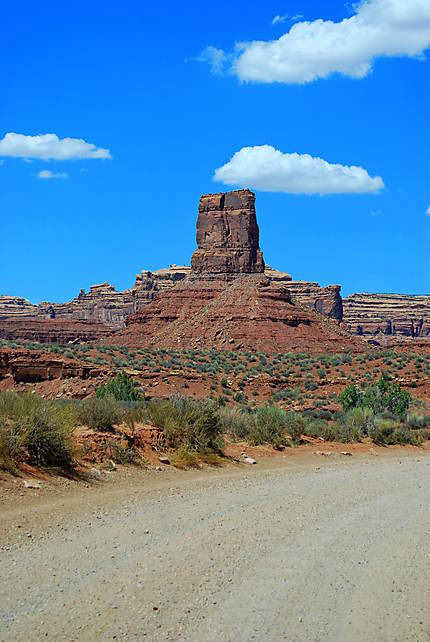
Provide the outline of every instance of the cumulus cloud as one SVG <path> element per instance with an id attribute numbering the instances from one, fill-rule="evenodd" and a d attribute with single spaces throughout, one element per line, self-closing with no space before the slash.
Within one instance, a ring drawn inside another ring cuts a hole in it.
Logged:
<path id="1" fill-rule="evenodd" d="M 365 77 L 371 72 L 374 61 L 382 57 L 421 57 L 430 45 L 430 0 L 363 0 L 354 7 L 355 14 L 339 22 L 328 20 L 301 21 L 293 25 L 288 32 L 276 40 L 237 43 L 229 70 L 242 81 L 269 83 L 306 83 L 338 73 L 357 79 Z M 220 57 L 224 52 L 217 50 Z"/>
<path id="2" fill-rule="evenodd" d="M 384 188 L 384 183 L 381 177 L 371 177 L 365 169 L 355 166 L 346 166 L 339 164 L 332 164 L 320 158 L 311 156 L 307 154 L 284 153 L 267 144 L 262 146 L 246 147 L 235 153 L 229 162 L 215 170 L 214 180 L 229 185 L 234 185 L 240 187 L 249 187 L 263 191 L 272 192 L 280 192 L 296 194 L 342 194 L 375 193 Z"/>
<path id="3" fill-rule="evenodd" d="M 40 170 L 37 175 L 38 179 L 46 180 L 53 179 L 67 179 L 70 175 L 66 172 L 53 172 L 49 170 Z"/>
<path id="4" fill-rule="evenodd" d="M 60 139 L 56 134 L 45 134 L 32 136 L 10 132 L 5 135 L 3 139 L 0 139 L 0 157 L 12 157 L 26 159 L 55 160 L 96 159 L 107 159 L 112 157 L 108 149 L 99 148 L 92 144 L 87 142 L 82 139 L 68 138 Z"/>

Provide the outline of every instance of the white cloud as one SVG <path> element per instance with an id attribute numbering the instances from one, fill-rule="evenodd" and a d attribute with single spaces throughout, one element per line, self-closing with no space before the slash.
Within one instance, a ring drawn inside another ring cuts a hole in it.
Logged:
<path id="1" fill-rule="evenodd" d="M 219 75 L 223 74 L 226 70 L 227 66 L 233 61 L 233 56 L 227 54 L 221 49 L 211 46 L 207 46 L 201 53 L 198 57 L 192 58 L 186 60 L 195 60 L 193 61 L 208 63 L 210 66 L 211 70 L 215 75 Z"/>
<path id="2" fill-rule="evenodd" d="M 277 15 L 273 18 L 272 23 L 272 25 L 281 24 L 285 23 L 286 21 L 295 22 L 303 18 L 303 14 L 297 14 L 293 16 L 288 15 L 290 14 L 286 14 L 284 15 Z"/>
<path id="3" fill-rule="evenodd" d="M 426 211 L 426 213 L 429 217 L 430 215 L 430 205 L 429 205 Z"/>
<path id="4" fill-rule="evenodd" d="M 289 15 L 287 14 L 285 15 L 277 15 L 273 18 L 272 23 L 272 25 L 279 24 L 283 23 L 289 19 Z"/>
<path id="5" fill-rule="evenodd" d="M 52 179 L 67 179 L 69 176 L 69 174 L 65 172 L 53 172 L 49 170 L 42 170 L 38 172 L 37 177 L 39 179 L 47 180 Z"/>
<path id="6" fill-rule="evenodd" d="M 245 147 L 235 153 L 229 162 L 220 168 L 216 169 L 213 180 L 229 185 L 234 185 L 240 187 L 249 187 L 263 191 L 272 192 L 280 192 L 296 194 L 322 194 L 375 193 L 384 188 L 384 183 L 381 177 L 370 177 L 367 171 L 361 167 L 332 164 L 320 158 L 311 156 L 307 154 L 283 153 L 268 145 Z"/>
<path id="7" fill-rule="evenodd" d="M 276 40 L 237 43 L 230 71 L 236 74 L 241 81 L 295 83 L 306 83 L 338 73 L 354 78 L 363 78 L 371 72 L 374 61 L 382 57 L 420 57 L 430 45 L 430 0 L 364 0 L 354 6 L 355 14 L 339 22 L 328 20 L 302 21 L 293 25 L 288 32 Z M 219 58 L 224 52 L 217 49 Z"/>
<path id="8" fill-rule="evenodd" d="M 60 139 L 56 134 L 46 134 L 33 136 L 9 132 L 0 141 L 0 157 L 13 157 L 25 159 L 56 160 L 71 160 L 88 158 L 97 159 L 103 159 L 112 158 L 108 149 L 99 148 L 94 145 L 81 139 L 71 138 Z"/>

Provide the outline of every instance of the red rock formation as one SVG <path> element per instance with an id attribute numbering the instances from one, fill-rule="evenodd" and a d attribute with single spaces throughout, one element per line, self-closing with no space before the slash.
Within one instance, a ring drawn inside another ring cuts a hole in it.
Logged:
<path id="1" fill-rule="evenodd" d="M 369 339 L 383 336 L 395 339 L 401 337 L 430 339 L 430 296 L 420 295 L 375 294 L 366 293 L 351 295 L 343 300 L 345 325 L 354 333 Z"/>
<path id="2" fill-rule="evenodd" d="M 285 286 L 289 290 L 293 302 L 303 306 L 307 309 L 316 311 L 325 316 L 335 319 L 341 323 L 343 316 L 342 299 L 340 293 L 340 285 L 331 285 L 324 287 L 315 282 L 293 281 L 290 275 L 286 273 L 278 271 L 266 265 L 265 270 L 265 275 L 269 277 L 272 282 Z"/>
<path id="3" fill-rule="evenodd" d="M 343 317 L 343 308 L 339 285 L 331 285 L 323 287 L 317 283 L 301 281 L 292 281 L 286 285 L 294 302 L 310 310 L 314 310 L 319 313 L 327 317 L 333 318 L 340 322 Z"/>
<path id="4" fill-rule="evenodd" d="M 197 249 L 192 256 L 191 265 L 192 273 L 197 275 L 204 274 L 260 273 L 264 272 L 264 263 L 262 254 L 259 248 L 259 231 L 255 211 L 255 196 L 250 190 L 240 190 L 233 192 L 203 195 L 200 200 L 197 224 Z"/>
<path id="5" fill-rule="evenodd" d="M 198 348 L 258 350 L 273 352 L 289 351 L 322 352 L 362 351 L 363 343 L 342 330 L 336 322 L 294 304 L 287 288 L 273 284 L 267 277 L 256 275 L 242 275 L 233 280 L 195 279 L 164 293 L 158 294 L 153 301 L 140 312 L 127 320 L 127 328 L 114 335 L 112 342 L 133 347 Z"/>
<path id="6" fill-rule="evenodd" d="M 320 287 L 317 283 L 294 282 L 288 274 L 265 266 L 259 246 L 259 232 L 255 210 L 255 195 L 247 189 L 221 194 L 209 194 L 201 197 L 197 225 L 197 249 L 193 254 L 191 267 L 171 265 L 169 269 L 154 272 L 144 271 L 136 276 L 136 282 L 131 289 L 119 292 L 108 283 L 92 286 L 87 294 L 83 289 L 73 301 L 61 304 L 41 303 L 37 309 L 37 320 L 31 324 L 27 316 L 20 324 L 10 322 L 11 316 L 7 314 L 0 326 L 0 338 L 33 340 L 64 343 L 76 339 L 89 341 L 105 336 L 111 331 L 124 327 L 127 319 L 136 326 L 140 323 L 150 337 L 161 331 L 163 325 L 194 314 L 209 301 L 219 297 L 232 281 L 244 275 L 260 275 L 266 272 L 266 281 L 273 284 L 284 292 L 279 300 L 290 305 L 297 304 L 294 314 L 298 320 L 304 316 L 297 306 L 342 320 L 342 303 L 338 286 Z M 18 303 L 4 302 L 4 309 L 24 310 L 36 308 L 22 300 Z M 252 295 L 263 301 L 261 288 L 257 288 Z M 172 291 L 171 296 L 161 296 Z"/>

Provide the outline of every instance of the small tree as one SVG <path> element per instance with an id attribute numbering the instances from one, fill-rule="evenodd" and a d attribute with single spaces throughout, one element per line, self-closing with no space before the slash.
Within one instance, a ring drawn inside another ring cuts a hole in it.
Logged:
<path id="1" fill-rule="evenodd" d="M 123 371 L 118 373 L 116 377 L 107 383 L 106 385 L 102 384 L 96 391 L 96 397 L 100 398 L 111 397 L 120 401 L 136 401 L 139 399 L 139 395 L 134 386 L 133 380 Z"/>

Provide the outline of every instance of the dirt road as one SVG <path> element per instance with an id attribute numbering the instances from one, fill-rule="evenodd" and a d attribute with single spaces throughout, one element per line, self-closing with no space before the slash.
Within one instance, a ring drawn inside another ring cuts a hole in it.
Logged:
<path id="1" fill-rule="evenodd" d="M 138 474 L 115 492 L 85 490 L 71 502 L 47 500 L 24 517 L 20 508 L 9 507 L 0 514 L 4 527 L 0 542 L 0 640 L 126 640 L 261 641 L 420 641 L 430 640 L 430 456 L 426 454 L 393 454 L 383 457 L 280 459 L 270 467 L 258 466 L 205 473 L 187 473 L 154 482 Z"/>

